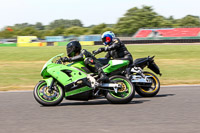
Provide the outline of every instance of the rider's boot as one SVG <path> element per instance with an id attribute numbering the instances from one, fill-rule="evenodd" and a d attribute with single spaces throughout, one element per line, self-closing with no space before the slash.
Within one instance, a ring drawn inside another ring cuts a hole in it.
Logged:
<path id="1" fill-rule="evenodd" d="M 126 70 L 126 75 L 125 73 L 126 78 L 131 79 L 132 75 L 131 74 L 131 68 L 129 66 Z"/>
<path id="2" fill-rule="evenodd" d="M 101 67 L 98 71 L 98 75 L 100 75 L 98 80 L 96 81 L 101 82 L 109 82 L 109 79 L 105 73 L 104 73 L 102 68 Z"/>

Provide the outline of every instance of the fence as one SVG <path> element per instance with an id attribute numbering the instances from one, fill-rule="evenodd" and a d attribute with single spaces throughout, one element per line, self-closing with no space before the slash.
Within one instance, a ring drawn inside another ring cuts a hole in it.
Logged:
<path id="1" fill-rule="evenodd" d="M 200 39 L 175 39 L 171 40 L 123 40 L 122 42 L 125 44 L 151 44 L 168 43 L 200 43 Z M 33 47 L 50 46 L 67 46 L 65 45 L 69 42 L 50 42 L 46 43 L 46 42 L 41 43 L 37 42 L 38 43 L 22 43 L 18 44 L 16 43 L 0 44 L 0 47 Z M 102 45 L 102 42 L 100 41 L 80 41 L 81 45 Z"/>
<path id="2" fill-rule="evenodd" d="M 122 42 L 125 44 L 147 44 L 158 43 L 156 44 L 161 43 L 195 43 L 200 42 L 200 39 L 174 39 L 172 40 L 123 40 Z M 100 41 L 98 41 L 93 43 L 96 45 L 102 45 L 102 42 Z"/>

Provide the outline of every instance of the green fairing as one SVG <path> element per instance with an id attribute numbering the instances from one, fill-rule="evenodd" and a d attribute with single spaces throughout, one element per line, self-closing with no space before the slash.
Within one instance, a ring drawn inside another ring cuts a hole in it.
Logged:
<path id="1" fill-rule="evenodd" d="M 86 67 L 84 63 L 84 61 L 77 61 L 79 62 L 75 62 L 67 65 L 67 66 L 72 67 L 73 67 L 77 68 L 86 73 L 87 72 L 83 69 L 82 68 Z"/>
<path id="2" fill-rule="evenodd" d="M 64 86 L 69 84 L 79 79 L 81 79 L 86 77 L 88 76 L 84 73 L 74 68 L 60 64 L 50 64 L 47 68 L 47 72 L 53 77 L 57 80 L 63 85 L 64 85 Z M 63 72 L 61 71 L 63 70 L 69 70 L 73 71 L 69 74 L 71 74 L 71 77 L 70 77 L 66 74 Z"/>
<path id="3" fill-rule="evenodd" d="M 53 57 L 48 61 L 46 62 L 41 71 L 41 76 L 44 78 L 48 78 L 50 76 L 52 75 L 49 75 L 49 73 L 47 73 L 47 66 L 53 63 L 54 62 L 52 62 L 55 58 L 60 57 L 65 54 L 63 53 L 62 53 L 58 55 Z"/>
<path id="4" fill-rule="evenodd" d="M 110 64 L 102 70 L 106 73 L 110 73 L 118 69 L 123 67 L 128 66 L 129 62 L 128 60 L 110 60 L 108 64 Z"/>
<path id="5" fill-rule="evenodd" d="M 70 96 L 74 95 L 88 91 L 93 89 L 87 86 L 86 86 L 81 88 L 68 92 L 65 93 L 65 96 Z"/>
<path id="6" fill-rule="evenodd" d="M 53 78 L 51 77 L 47 79 L 44 79 L 44 80 L 47 84 L 48 88 L 49 87 L 53 80 Z"/>
<path id="7" fill-rule="evenodd" d="M 106 73 L 110 73 L 116 70 L 125 66 L 128 66 L 129 62 L 128 60 L 110 60 L 108 64 L 110 64 L 102 70 Z M 67 65 L 69 66 L 77 68 L 84 72 L 87 72 L 83 69 L 82 68 L 86 67 L 84 63 L 84 61 L 77 61 L 79 62 L 74 62 L 74 63 Z"/>
<path id="8" fill-rule="evenodd" d="M 60 64 L 56 64 L 52 62 L 56 57 L 59 57 L 63 55 L 64 54 L 60 54 L 50 59 L 44 66 L 41 72 L 42 77 L 47 80 L 44 81 L 46 81 L 48 86 L 50 86 L 51 81 L 52 83 L 52 78 L 48 79 L 50 76 L 56 79 L 57 80 L 64 86 L 73 82 L 79 79 L 81 79 L 87 77 L 87 75 L 85 73 L 78 70 L 72 67 Z M 73 72 L 69 73 L 72 75 L 70 77 L 66 74 L 63 72 L 62 71 L 64 70 L 69 70 Z"/>

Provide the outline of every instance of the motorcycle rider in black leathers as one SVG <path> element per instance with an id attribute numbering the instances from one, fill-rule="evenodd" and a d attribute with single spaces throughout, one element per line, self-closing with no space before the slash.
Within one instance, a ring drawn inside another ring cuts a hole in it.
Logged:
<path id="1" fill-rule="evenodd" d="M 102 66 L 103 66 L 91 53 L 84 49 L 82 49 L 80 44 L 79 41 L 73 41 L 69 42 L 66 46 L 67 54 L 69 58 L 65 57 L 64 57 L 60 59 L 64 62 L 69 62 L 84 61 L 84 62 L 88 69 L 92 71 L 93 72 L 98 73 L 99 76 L 100 74 L 100 78 L 96 81 L 101 82 L 108 82 L 108 78 L 103 71 Z"/>
<path id="2" fill-rule="evenodd" d="M 116 38 L 114 33 L 111 31 L 107 31 L 102 34 L 102 41 L 105 46 L 108 45 L 107 47 L 103 47 L 98 49 L 98 50 L 92 52 L 95 54 L 97 54 L 103 52 L 107 52 L 106 56 L 105 57 L 109 59 L 127 60 L 129 61 L 129 65 L 131 65 L 133 63 L 133 59 L 131 54 L 130 53 L 127 49 L 125 45 L 121 42 L 119 38 Z M 130 71 L 130 67 L 127 71 L 128 74 Z"/>

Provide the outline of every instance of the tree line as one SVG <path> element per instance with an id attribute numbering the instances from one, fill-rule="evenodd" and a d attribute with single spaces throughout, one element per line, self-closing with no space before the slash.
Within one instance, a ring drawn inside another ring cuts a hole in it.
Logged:
<path id="1" fill-rule="evenodd" d="M 46 36 L 68 36 L 73 35 L 77 36 L 82 35 L 97 34 L 101 34 L 105 31 L 109 31 L 108 30 L 112 31 L 119 36 L 132 36 L 138 29 L 148 27 L 148 28 L 152 27 L 156 28 L 160 28 L 187 27 L 199 27 L 200 25 L 200 18 L 199 16 L 187 15 L 184 17 L 180 19 L 176 19 L 171 16 L 167 18 L 155 12 L 153 8 L 150 6 L 144 6 L 140 8 L 134 7 L 130 9 L 120 18 L 116 24 L 107 24 L 103 23 L 98 25 L 92 25 L 88 27 L 84 27 L 81 21 L 77 19 L 72 20 L 64 19 L 55 20 L 49 24 L 47 25 L 43 25 L 40 21 L 35 24 L 21 23 L 23 24 L 16 24 L 12 26 L 8 26 L 4 28 L 0 31 L 0 38 L 15 38 L 18 36 L 37 36 L 42 39 Z"/>

